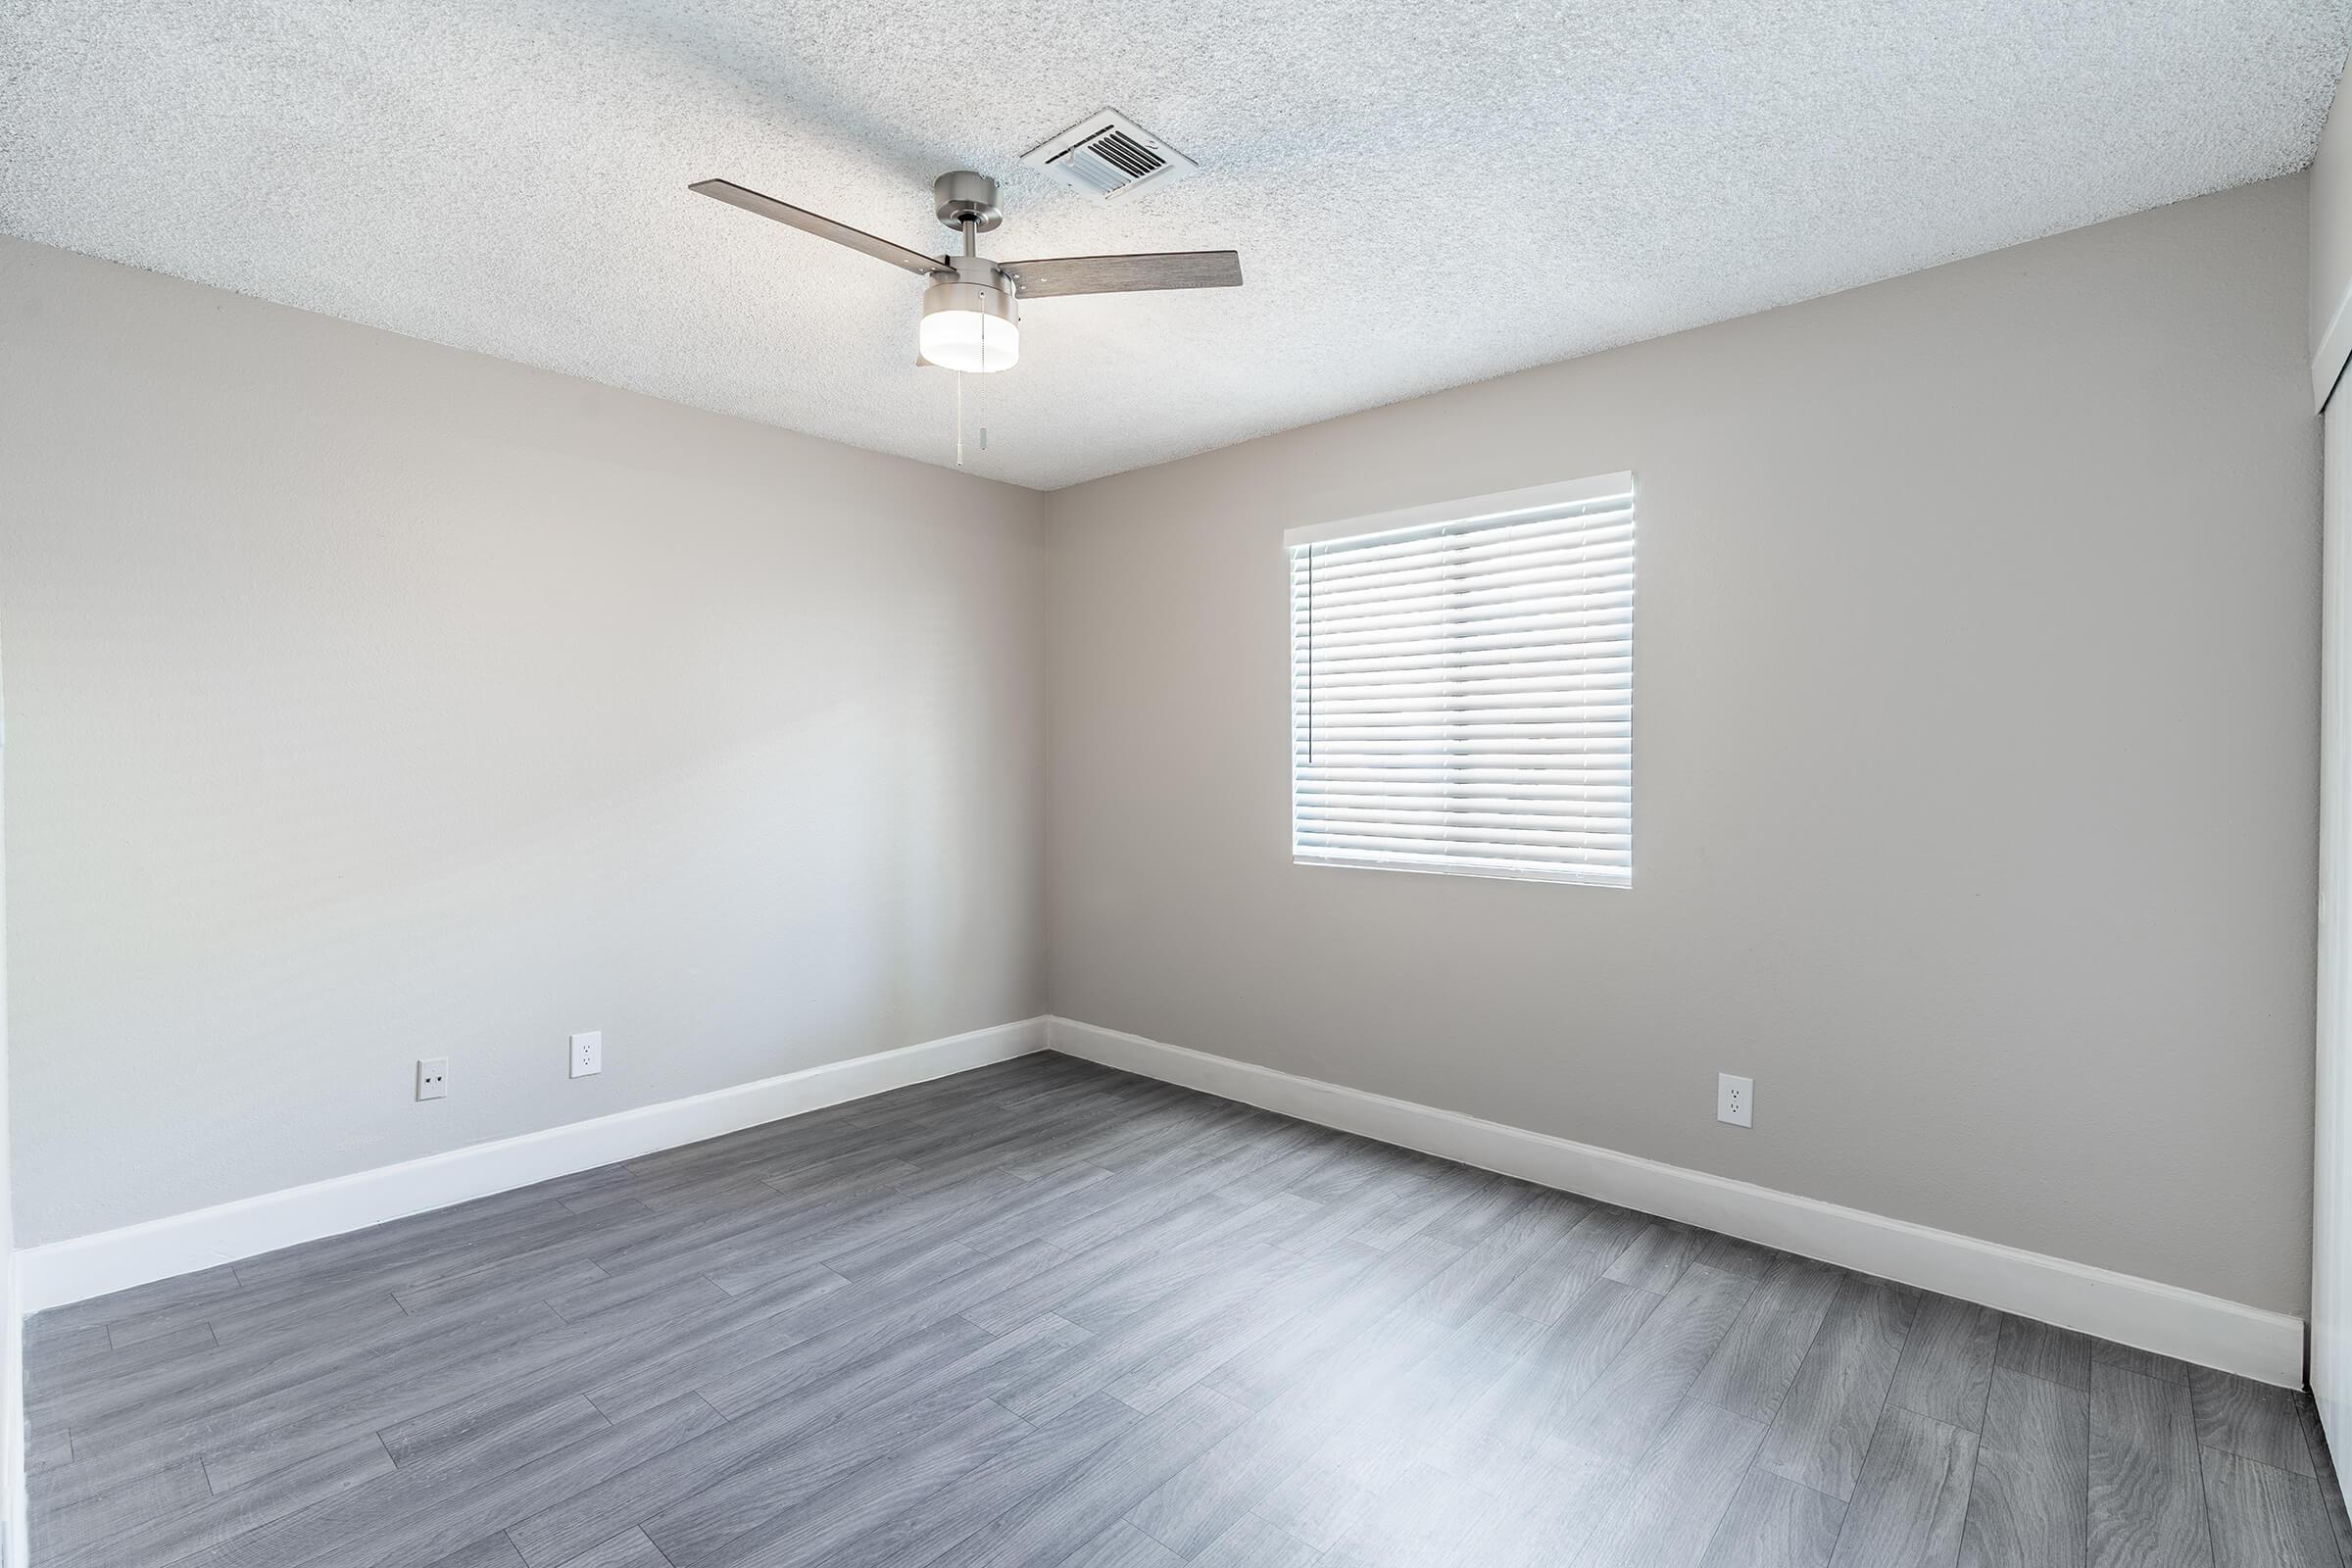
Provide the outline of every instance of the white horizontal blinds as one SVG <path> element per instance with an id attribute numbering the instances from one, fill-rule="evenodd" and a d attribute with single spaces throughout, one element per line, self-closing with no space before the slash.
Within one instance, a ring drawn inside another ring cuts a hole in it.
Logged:
<path id="1" fill-rule="evenodd" d="M 1331 536 L 1327 527 L 1292 536 L 1294 851 L 1298 860 L 1629 885 L 1631 872 L 1632 636 L 1635 594 L 1635 498 L 1630 474 L 1454 508 L 1464 514 Z"/>

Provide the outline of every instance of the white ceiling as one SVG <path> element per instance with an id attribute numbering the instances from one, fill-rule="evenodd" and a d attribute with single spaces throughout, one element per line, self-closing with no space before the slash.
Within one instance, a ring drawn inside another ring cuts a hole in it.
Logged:
<path id="1" fill-rule="evenodd" d="M 1144 249 L 1239 248 L 1249 282 L 1242 290 L 1039 300 L 1025 310 L 1022 364 L 965 384 L 972 419 L 991 428 L 975 470 L 1048 489 L 1445 387 L 1824 293 L 2301 167 L 2311 153 L 2352 32 L 2352 0 L 1199 0 L 1166 9 L 1097 0 L 803 2 L 784 0 L 0 0 L 0 230 L 375 325 L 885 451 L 952 462 L 953 377 L 912 364 L 919 278 L 686 192 L 689 180 L 719 174 L 927 251 L 951 243 L 929 214 L 932 175 L 969 166 L 1004 181 L 1009 220 L 984 250 L 1001 258 Z M 1191 182 L 1101 207 L 1017 164 L 1022 151 L 1105 104 L 1122 109 L 1206 166 Z"/>

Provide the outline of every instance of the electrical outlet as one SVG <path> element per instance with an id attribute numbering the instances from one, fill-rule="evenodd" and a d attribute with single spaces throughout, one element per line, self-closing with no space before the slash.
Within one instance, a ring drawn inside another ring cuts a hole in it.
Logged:
<path id="1" fill-rule="evenodd" d="M 416 1100 L 419 1102 L 446 1098 L 448 1093 L 448 1058 L 422 1058 L 417 1060 L 416 1071 Z"/>
<path id="2" fill-rule="evenodd" d="M 1752 1127 L 1753 1083 L 1750 1078 L 1719 1073 L 1717 1115 L 1718 1121 L 1741 1127 Z"/>
<path id="3" fill-rule="evenodd" d="M 569 1074 L 573 1079 L 602 1073 L 602 1031 L 573 1033 L 570 1038 L 569 1062 Z"/>

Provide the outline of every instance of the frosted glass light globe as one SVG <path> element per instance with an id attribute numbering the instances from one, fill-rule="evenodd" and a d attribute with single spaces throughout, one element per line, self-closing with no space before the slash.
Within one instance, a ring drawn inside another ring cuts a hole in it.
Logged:
<path id="1" fill-rule="evenodd" d="M 919 327 L 919 353 L 928 363 L 953 370 L 975 373 L 992 372 L 1011 368 L 1019 357 L 1019 331 L 1016 323 L 1000 316 L 964 309 L 927 310 Z"/>

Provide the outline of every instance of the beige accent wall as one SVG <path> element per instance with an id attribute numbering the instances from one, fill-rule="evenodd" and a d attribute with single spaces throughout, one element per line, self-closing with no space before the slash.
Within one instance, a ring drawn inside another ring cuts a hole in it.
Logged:
<path id="1" fill-rule="evenodd" d="M 1040 496 L 20 242 L 0 240 L 0 643 L 6 651 L 9 981 L 20 1245 L 30 1246 L 1038 1013 L 1044 529 Z M 566 1033 L 606 1031 L 604 1075 L 566 1078 Z M 413 1102 L 413 1062 L 451 1057 L 450 1099 Z"/>
<path id="2" fill-rule="evenodd" d="M 2308 1305 L 2320 468 L 2306 350 L 2306 179 L 2291 175 L 1808 303 L 1333 421 L 1054 495 L 1047 999 L 1056 1014 L 2297 1313 Z M 1633 890 L 1295 866 L 1289 861 L 1284 527 L 1628 467 L 1642 486 Z M 1713 1121 L 1718 1070 L 1756 1079 L 1752 1131 Z"/>

